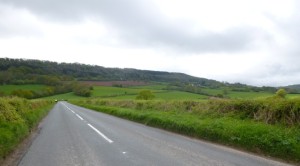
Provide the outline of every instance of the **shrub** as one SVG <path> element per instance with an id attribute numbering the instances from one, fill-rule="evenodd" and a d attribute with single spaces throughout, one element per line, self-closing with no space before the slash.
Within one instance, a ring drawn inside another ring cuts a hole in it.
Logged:
<path id="1" fill-rule="evenodd" d="M 45 116 L 49 109 L 45 109 L 51 105 L 51 102 L 43 100 L 29 101 L 25 99 L 15 97 L 9 98 L 5 98 L 1 97 L 0 100 L 0 158 L 3 158 L 12 151 L 15 147 L 25 136 L 29 134 L 29 132 L 41 119 L 41 118 Z"/>
<path id="2" fill-rule="evenodd" d="M 286 90 L 281 88 L 282 89 L 277 90 L 276 95 L 276 96 L 281 98 L 285 98 L 285 97 L 287 94 Z"/>
<path id="3" fill-rule="evenodd" d="M 136 99 L 145 100 L 150 100 L 156 97 L 154 95 L 150 90 L 142 90 L 144 91 L 140 91 L 137 97 L 136 98 Z"/>

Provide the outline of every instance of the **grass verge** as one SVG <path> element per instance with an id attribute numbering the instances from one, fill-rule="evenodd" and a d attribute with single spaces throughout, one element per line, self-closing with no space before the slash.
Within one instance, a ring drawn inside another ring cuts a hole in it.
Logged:
<path id="1" fill-rule="evenodd" d="M 89 100 L 85 101 L 78 101 L 73 103 L 87 108 L 106 113 L 141 123 L 194 137 L 216 142 L 241 148 L 253 152 L 267 155 L 283 159 L 287 161 L 300 162 L 300 132 L 299 124 L 287 125 L 281 122 L 282 119 L 276 123 L 269 123 L 254 119 L 254 117 L 246 116 L 248 113 L 241 113 L 253 107 L 257 109 L 257 105 L 264 104 L 261 108 L 271 109 L 266 106 L 264 102 L 248 101 L 227 101 L 205 102 L 174 101 L 170 102 L 150 101 L 132 101 L 94 100 L 96 101 Z M 280 109 L 271 104 L 274 109 Z M 225 111 L 220 111 L 224 109 L 232 109 Z M 257 110 L 256 113 L 262 110 Z M 267 116 L 271 116 L 269 113 Z"/>
<path id="2" fill-rule="evenodd" d="M 25 99 L 13 97 L 14 98 L 0 98 L 0 159 L 2 160 L 22 141 L 39 122 L 43 117 L 47 115 L 48 112 L 54 103 L 44 100 L 36 100 L 30 101 Z"/>

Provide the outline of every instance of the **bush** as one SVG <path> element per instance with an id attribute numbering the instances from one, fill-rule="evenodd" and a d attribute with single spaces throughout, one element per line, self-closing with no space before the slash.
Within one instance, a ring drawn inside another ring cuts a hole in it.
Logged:
<path id="1" fill-rule="evenodd" d="M 136 98 L 136 99 L 143 100 L 150 100 L 156 97 L 154 95 L 150 90 L 142 90 L 144 91 L 140 91 L 137 97 Z"/>
<path id="2" fill-rule="evenodd" d="M 45 116 L 48 111 L 50 106 L 52 105 L 51 102 L 43 100 L 29 101 L 25 99 L 15 97 L 11 98 L 5 98 L 1 97 L 0 100 L 0 158 L 3 158 L 13 150 L 17 145 L 25 136 L 29 134 L 30 130 L 34 128 L 37 123 Z"/>
<path id="3" fill-rule="evenodd" d="M 281 88 L 282 89 L 280 89 L 276 92 L 276 96 L 281 98 L 285 98 L 285 97 L 287 94 L 286 90 Z"/>
<path id="4" fill-rule="evenodd" d="M 73 90 L 76 95 L 86 97 L 90 97 L 91 95 L 91 89 L 93 89 L 88 86 L 83 84 L 77 84 L 75 85 L 74 86 Z"/>

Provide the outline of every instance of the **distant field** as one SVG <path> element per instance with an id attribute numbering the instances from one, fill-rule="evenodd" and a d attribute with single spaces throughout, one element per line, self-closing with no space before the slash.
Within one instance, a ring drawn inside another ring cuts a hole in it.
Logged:
<path id="1" fill-rule="evenodd" d="M 83 97 L 75 95 L 73 92 L 69 92 L 71 93 L 60 94 L 46 97 L 42 98 L 45 99 L 51 99 L 55 100 L 55 99 L 59 100 L 74 99 L 86 99 L 86 97 Z"/>
<path id="2" fill-rule="evenodd" d="M 81 83 L 82 83 L 93 86 L 108 86 L 121 85 L 125 87 L 132 86 L 137 86 L 146 85 L 149 83 L 142 81 L 81 81 Z"/>
<path id="3" fill-rule="evenodd" d="M 289 99 L 291 99 L 300 98 L 300 94 L 288 94 L 287 97 Z"/>
<path id="4" fill-rule="evenodd" d="M 206 93 L 212 95 L 224 94 L 223 93 L 223 89 L 216 89 L 204 88 L 200 90 L 204 93 Z"/>
<path id="5" fill-rule="evenodd" d="M 28 85 L 0 85 L 0 92 L 2 92 L 7 95 L 11 94 L 12 91 L 21 89 L 24 90 L 31 90 L 36 91 L 44 89 L 47 86 L 43 85 L 30 84 Z"/>
<path id="6" fill-rule="evenodd" d="M 195 94 L 186 92 L 174 91 L 166 91 L 168 92 L 159 93 L 155 93 L 156 98 L 159 99 L 163 99 L 168 100 L 166 99 L 173 100 L 185 100 L 190 99 L 188 100 L 201 99 L 207 99 L 208 97 L 203 95 Z"/>
<path id="7" fill-rule="evenodd" d="M 129 88 L 136 89 L 144 89 L 159 90 L 164 90 L 166 87 L 166 85 L 148 85 L 144 86 L 134 86 Z"/>
<path id="8" fill-rule="evenodd" d="M 92 93 L 92 97 L 112 97 L 128 95 L 135 95 L 139 93 L 139 92 L 144 89 L 141 89 L 127 88 L 111 87 L 99 86 L 95 86 L 93 91 Z M 148 89 L 151 90 L 154 92 L 159 92 L 162 90 L 158 90 Z M 147 89 L 149 88 L 144 88 Z"/>
<path id="9" fill-rule="evenodd" d="M 163 84 L 148 84 L 150 85 L 123 87 L 99 86 L 92 86 L 95 88 L 92 92 L 92 98 L 97 98 L 122 99 L 135 99 L 138 93 L 143 90 L 151 90 L 155 96 L 155 100 L 194 100 L 201 99 L 201 100 L 210 98 L 209 96 L 198 94 L 180 91 L 172 90 L 165 90 L 167 85 Z M 254 99 L 265 98 L 270 97 L 274 95 L 273 93 L 265 92 L 240 92 L 228 90 L 226 95 L 225 93 L 225 97 L 229 97 L 231 99 Z M 47 86 L 43 85 L 0 85 L 0 91 L 7 95 L 11 94 L 12 91 L 20 89 L 25 90 L 31 90 L 36 91 L 44 89 Z M 61 94 L 43 98 L 47 99 L 84 99 L 85 97 L 76 96 L 75 94 L 71 93 L 67 93 L 65 94 Z M 214 96 L 220 94 L 224 95 L 224 89 L 216 89 L 204 88 L 200 91 Z M 289 99 L 300 98 L 300 94 L 288 94 L 287 97 Z"/>
<path id="10" fill-rule="evenodd" d="M 155 97 L 154 100 L 192 100 L 203 99 L 207 99 L 208 97 L 203 95 L 195 94 L 186 92 L 174 91 L 160 91 L 162 92 L 158 92 L 154 93 Z M 136 95 L 123 95 L 122 96 L 110 97 L 107 98 L 111 99 L 135 99 L 136 97 Z"/>
<path id="11" fill-rule="evenodd" d="M 134 100 L 139 92 L 146 89 L 151 90 L 155 96 L 154 100 L 204 100 L 210 98 L 209 96 L 187 92 L 163 90 L 166 86 L 164 85 L 149 85 L 145 86 L 137 86 L 122 88 L 118 87 L 98 86 L 94 86 L 94 91 L 93 89 L 91 98 L 102 98 L 123 100 Z M 274 94 L 266 92 L 244 92 L 228 91 L 228 94 L 226 95 L 232 99 L 254 99 L 265 98 L 273 96 Z M 72 93 L 63 94 L 47 97 L 45 99 L 84 99 L 85 97 L 76 96 Z M 220 89 L 212 89 L 204 88 L 203 92 L 213 95 L 222 94 L 224 90 Z M 296 94 L 289 94 L 286 98 L 295 98 L 300 97 L 300 95 Z"/>
<path id="12" fill-rule="evenodd" d="M 231 98 L 236 99 L 254 99 L 263 98 L 270 97 L 274 95 L 273 93 L 265 92 L 243 92 L 229 91 L 227 95 Z"/>

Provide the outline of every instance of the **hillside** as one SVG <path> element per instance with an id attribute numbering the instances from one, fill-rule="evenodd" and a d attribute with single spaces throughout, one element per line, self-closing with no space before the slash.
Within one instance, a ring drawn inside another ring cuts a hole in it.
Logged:
<path id="1" fill-rule="evenodd" d="M 204 78 L 195 77 L 182 73 L 176 73 L 160 71 L 141 70 L 125 68 L 124 69 L 118 68 L 107 68 L 100 66 L 75 63 L 60 63 L 47 61 L 24 59 L 20 59 L 0 58 L 0 84 L 4 85 L 9 84 L 41 84 L 51 86 L 55 86 L 59 85 L 63 82 L 78 81 L 132 81 L 155 82 L 159 82 L 168 83 L 168 90 L 175 90 L 186 91 L 194 93 L 199 93 L 199 88 L 207 87 L 208 88 L 213 88 L 230 89 L 234 91 L 250 92 L 251 91 L 258 92 L 260 91 L 275 92 L 277 88 L 271 87 L 259 87 L 251 86 L 239 83 L 230 84 Z M 292 91 L 296 91 L 291 88 L 288 88 Z"/>
<path id="2" fill-rule="evenodd" d="M 184 83 L 191 83 L 203 86 L 214 86 L 223 85 L 219 81 L 212 80 L 190 76 L 186 74 L 180 73 L 174 73 L 158 71 L 141 70 L 125 68 L 126 69 L 116 68 L 107 68 L 99 66 L 81 64 L 77 63 L 61 63 L 46 61 L 35 60 L 19 59 L 0 58 L 0 84 L 16 84 L 31 83 L 35 83 L 40 81 L 40 76 L 54 76 L 61 80 L 77 80 L 81 81 L 85 80 L 104 81 L 117 81 L 128 80 L 147 81 L 151 81 L 173 83 L 179 82 Z"/>
<path id="3" fill-rule="evenodd" d="M 287 89 L 291 89 L 289 90 L 294 93 L 299 93 L 300 91 L 300 84 L 294 84 L 296 85 L 291 85 L 283 87 L 283 88 Z"/>

